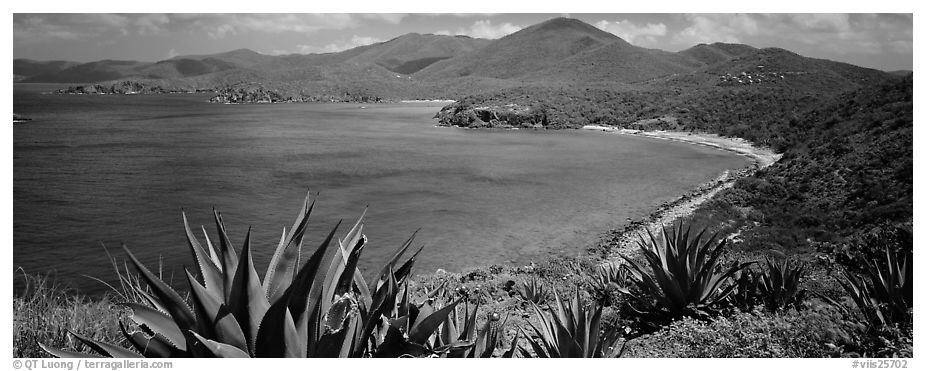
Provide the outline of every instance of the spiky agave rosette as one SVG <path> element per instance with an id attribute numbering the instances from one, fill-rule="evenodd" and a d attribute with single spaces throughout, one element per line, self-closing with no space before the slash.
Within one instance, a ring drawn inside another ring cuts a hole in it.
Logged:
<path id="1" fill-rule="evenodd" d="M 184 213 L 183 220 L 189 246 L 195 261 L 196 273 L 186 270 L 190 298 L 188 304 L 178 293 L 149 270 L 124 246 L 127 255 L 142 279 L 130 287 L 145 303 L 122 303 L 132 311 L 131 319 L 142 330 L 131 332 L 121 323 L 122 332 L 132 349 L 96 341 L 74 333 L 75 337 L 101 356 L 112 357 L 363 357 L 373 356 L 433 355 L 470 346 L 472 341 L 463 340 L 437 348 L 432 346 L 437 330 L 463 298 L 442 306 L 429 299 L 417 306 L 410 302 L 407 283 L 416 257 L 423 246 L 399 266 L 399 261 L 412 244 L 414 233 L 387 261 L 372 284 L 366 283 L 356 264 L 368 240 L 362 233 L 363 214 L 345 236 L 332 244 L 339 222 L 315 251 L 303 262 L 302 245 L 308 219 L 316 203 L 307 196 L 290 231 L 285 230 L 262 281 L 253 265 L 249 230 L 238 256 L 228 236 L 221 215 L 214 211 L 219 244 L 213 244 L 203 228 L 205 246 L 194 236 Z M 93 355 L 56 349 L 40 344 L 43 349 L 57 357 L 88 357 Z"/>

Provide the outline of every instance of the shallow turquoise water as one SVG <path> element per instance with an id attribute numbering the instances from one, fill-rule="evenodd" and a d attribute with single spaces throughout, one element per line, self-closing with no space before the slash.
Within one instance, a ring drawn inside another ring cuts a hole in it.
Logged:
<path id="1" fill-rule="evenodd" d="M 306 190 L 321 192 L 306 245 L 313 249 L 340 217 L 347 229 L 369 204 L 364 230 L 370 240 L 361 266 L 375 270 L 415 229 L 422 228 L 416 241 L 427 246 L 415 268 L 420 275 L 441 268 L 451 271 L 492 263 L 527 263 L 549 254 L 580 254 L 607 229 L 618 227 L 626 218 L 646 215 L 658 205 L 718 175 L 722 170 L 747 165 L 744 158 L 714 149 L 659 140 L 575 131 L 480 131 L 435 127 L 432 117 L 441 105 L 424 103 L 383 105 L 333 104 L 221 105 L 206 103 L 206 95 L 116 96 L 58 96 L 37 94 L 48 86 L 16 85 L 13 111 L 35 120 L 13 126 L 13 193 L 14 269 L 20 266 L 30 273 L 56 272 L 60 279 L 89 293 L 99 293 L 106 288 L 82 274 L 109 280 L 115 278 L 101 244 L 116 252 L 123 242 L 145 261 L 156 267 L 159 255 L 176 282 L 183 282 L 180 267 L 191 264 L 179 214 L 182 207 L 194 225 L 205 225 L 214 238 L 211 207 L 221 210 L 234 242 L 240 244 L 248 227 L 252 227 L 256 263 L 262 273 L 285 226 L 290 227 Z"/>

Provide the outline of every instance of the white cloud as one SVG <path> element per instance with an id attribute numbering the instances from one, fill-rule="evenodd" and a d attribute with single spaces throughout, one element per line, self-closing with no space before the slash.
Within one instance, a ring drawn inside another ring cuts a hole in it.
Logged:
<path id="1" fill-rule="evenodd" d="M 518 31 L 523 27 L 506 22 L 501 24 L 495 25 L 492 24 L 491 20 L 478 20 L 471 25 L 468 29 L 461 28 L 456 31 L 455 35 L 467 35 L 476 38 L 497 39 Z"/>
<path id="2" fill-rule="evenodd" d="M 896 53 L 912 53 L 913 47 L 912 40 L 899 40 L 895 41 L 892 41 L 887 44 L 888 49 Z"/>
<path id="3" fill-rule="evenodd" d="M 845 32 L 850 31 L 849 14 L 826 14 L 813 13 L 809 14 L 798 14 L 786 15 L 803 30 L 815 30 L 828 31 Z"/>
<path id="4" fill-rule="evenodd" d="M 305 54 L 310 53 L 326 53 L 339 52 L 357 47 L 385 41 L 385 40 L 379 38 L 366 36 L 354 36 L 346 42 L 332 43 L 323 46 L 305 45 L 297 45 L 297 53 Z M 274 53 L 281 54 L 290 54 L 275 49 Z"/>
<path id="5" fill-rule="evenodd" d="M 618 36 L 630 43 L 639 45 L 648 44 L 651 46 L 656 43 L 656 37 L 661 37 L 667 35 L 667 26 L 663 23 L 648 23 L 644 25 L 637 25 L 628 20 L 611 22 L 606 20 L 602 20 L 593 24 L 600 29 Z"/>
<path id="6" fill-rule="evenodd" d="M 736 43 L 741 41 L 741 37 L 745 36 L 754 35 L 759 31 L 759 27 L 752 15 L 746 14 L 697 14 L 693 15 L 686 15 L 686 18 L 691 24 L 673 36 L 672 41 L 674 44 L 678 44 L 690 46 L 700 43 L 725 42 Z"/>
<path id="7" fill-rule="evenodd" d="M 498 15 L 502 13 L 419 13 L 415 15 L 434 17 L 442 17 L 449 16 L 457 18 L 465 18 L 482 17 L 480 18 L 493 17 Z"/>
<path id="8" fill-rule="evenodd" d="M 912 20 L 905 15 L 859 14 L 692 14 L 684 16 L 688 24 L 671 37 L 671 43 L 678 48 L 686 48 L 699 43 L 724 42 L 740 42 L 760 47 L 780 46 L 802 53 L 821 51 L 832 54 L 879 54 L 887 52 L 909 55 L 912 51 Z"/>
<path id="9" fill-rule="evenodd" d="M 57 39 L 72 40 L 93 38 L 105 32 L 113 32 L 127 33 L 126 28 L 129 24 L 129 17 L 113 14 L 14 14 L 14 39 L 21 42 L 39 42 Z"/>
<path id="10" fill-rule="evenodd" d="M 139 17 L 134 20 L 133 24 L 137 29 L 139 33 L 143 35 L 150 34 L 156 34 L 164 32 L 166 27 L 170 22 L 170 18 L 165 14 L 147 14 Z"/>
<path id="11" fill-rule="evenodd" d="M 229 24 L 222 24 L 217 26 L 214 30 L 206 31 L 208 36 L 213 39 L 221 39 L 225 38 L 228 34 L 235 34 L 237 33 L 235 29 L 236 28 Z"/>
<path id="12" fill-rule="evenodd" d="M 170 14 L 171 21 L 175 22 L 187 28 L 197 31 L 205 32 L 211 36 L 221 36 L 227 34 L 229 28 L 237 33 L 251 31 L 257 32 L 278 33 L 284 32 L 311 33 L 324 29 L 343 29 L 357 26 L 364 15 L 338 14 Z M 226 27 L 226 31 L 216 31 Z"/>
<path id="13" fill-rule="evenodd" d="M 392 24 L 399 24 L 409 14 L 405 13 L 371 13 L 369 14 L 359 14 L 360 18 L 371 20 L 377 20 L 386 22 Z"/>

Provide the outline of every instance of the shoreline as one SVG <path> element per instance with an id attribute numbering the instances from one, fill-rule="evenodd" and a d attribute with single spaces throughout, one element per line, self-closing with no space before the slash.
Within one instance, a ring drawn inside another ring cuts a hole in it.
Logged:
<path id="1" fill-rule="evenodd" d="M 767 148 L 758 147 L 741 138 L 728 138 L 713 134 L 666 131 L 643 131 L 604 126 L 588 125 L 581 130 L 594 130 L 619 135 L 631 135 L 679 142 L 710 147 L 735 153 L 750 159 L 752 163 L 744 169 L 734 170 L 730 168 L 711 180 L 698 186 L 695 190 L 683 194 L 671 201 L 665 203 L 642 220 L 633 220 L 621 229 L 609 230 L 598 244 L 598 248 L 604 248 L 607 254 L 601 263 L 622 260 L 621 254 L 632 258 L 639 254 L 636 242 L 640 236 L 646 236 L 647 230 L 655 231 L 693 213 L 698 207 L 711 199 L 719 192 L 731 187 L 737 180 L 748 176 L 777 162 L 782 156 Z"/>

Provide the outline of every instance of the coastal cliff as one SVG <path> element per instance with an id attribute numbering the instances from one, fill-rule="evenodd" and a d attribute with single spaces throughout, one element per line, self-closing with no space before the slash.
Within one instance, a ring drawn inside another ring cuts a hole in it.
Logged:
<path id="1" fill-rule="evenodd" d="M 533 107 L 512 103 L 500 105 L 475 106 L 471 104 L 462 102 L 456 102 L 442 108 L 435 116 L 441 126 L 449 126 L 471 128 L 525 128 L 544 129 L 548 124 L 546 110 L 542 107 Z"/>

